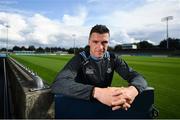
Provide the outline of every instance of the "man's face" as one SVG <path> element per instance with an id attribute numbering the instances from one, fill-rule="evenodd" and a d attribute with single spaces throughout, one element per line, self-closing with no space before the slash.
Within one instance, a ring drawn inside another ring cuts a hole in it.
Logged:
<path id="1" fill-rule="evenodd" d="M 92 56 L 99 58 L 103 57 L 104 53 L 107 51 L 109 38 L 109 34 L 107 33 L 102 34 L 96 33 L 92 33 L 89 39 L 90 53 Z"/>

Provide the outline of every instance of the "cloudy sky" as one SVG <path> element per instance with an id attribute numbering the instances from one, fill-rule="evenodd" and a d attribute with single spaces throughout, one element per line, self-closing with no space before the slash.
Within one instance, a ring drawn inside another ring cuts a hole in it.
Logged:
<path id="1" fill-rule="evenodd" d="M 26 46 L 33 45 L 37 47 L 41 46 L 42 47 L 48 46 L 59 47 L 67 47 L 65 48 L 73 47 L 73 43 L 74 39 L 77 47 L 84 47 L 88 42 L 88 35 L 90 30 L 94 25 L 99 24 L 104 24 L 111 30 L 110 46 L 114 46 L 118 44 L 125 43 L 129 43 L 138 42 L 141 40 L 146 40 L 154 44 L 159 44 L 160 41 L 166 37 L 166 22 L 161 21 L 162 18 L 168 16 L 173 16 L 173 20 L 169 20 L 169 37 L 180 38 L 180 0 L 0 0 L 0 48 L 6 47 L 7 33 L 7 27 L 4 26 L 9 25 L 8 31 L 9 47 L 16 45 L 22 46 L 22 45 Z"/>

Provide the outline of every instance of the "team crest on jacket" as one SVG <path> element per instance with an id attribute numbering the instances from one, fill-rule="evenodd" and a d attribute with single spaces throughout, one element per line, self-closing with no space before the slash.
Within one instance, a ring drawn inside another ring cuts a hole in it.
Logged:
<path id="1" fill-rule="evenodd" d="M 85 70 L 86 74 L 94 74 L 95 73 L 95 69 L 90 68 L 86 68 L 86 72 Z"/>
<path id="2" fill-rule="evenodd" d="M 111 73 L 112 71 L 111 67 L 110 69 L 109 67 L 107 70 L 107 73 Z"/>

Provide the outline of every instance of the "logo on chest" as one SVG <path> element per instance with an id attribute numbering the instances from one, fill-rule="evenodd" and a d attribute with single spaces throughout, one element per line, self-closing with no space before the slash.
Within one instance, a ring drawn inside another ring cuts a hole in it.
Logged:
<path id="1" fill-rule="evenodd" d="M 107 70 L 107 73 L 111 73 L 112 71 L 111 67 L 110 69 L 109 67 Z"/>
<path id="2" fill-rule="evenodd" d="M 85 73 L 88 74 L 95 74 L 95 69 L 90 68 L 86 68 Z"/>

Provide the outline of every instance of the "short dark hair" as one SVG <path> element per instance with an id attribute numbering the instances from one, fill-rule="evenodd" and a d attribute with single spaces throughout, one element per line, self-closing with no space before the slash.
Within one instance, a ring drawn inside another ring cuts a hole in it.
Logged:
<path id="1" fill-rule="evenodd" d="M 94 28 L 93 26 L 90 32 L 89 37 L 89 39 L 92 34 L 93 33 L 97 33 L 101 34 L 108 33 L 110 35 L 109 29 L 104 25 L 97 25 L 99 24 L 95 25 Z"/>

